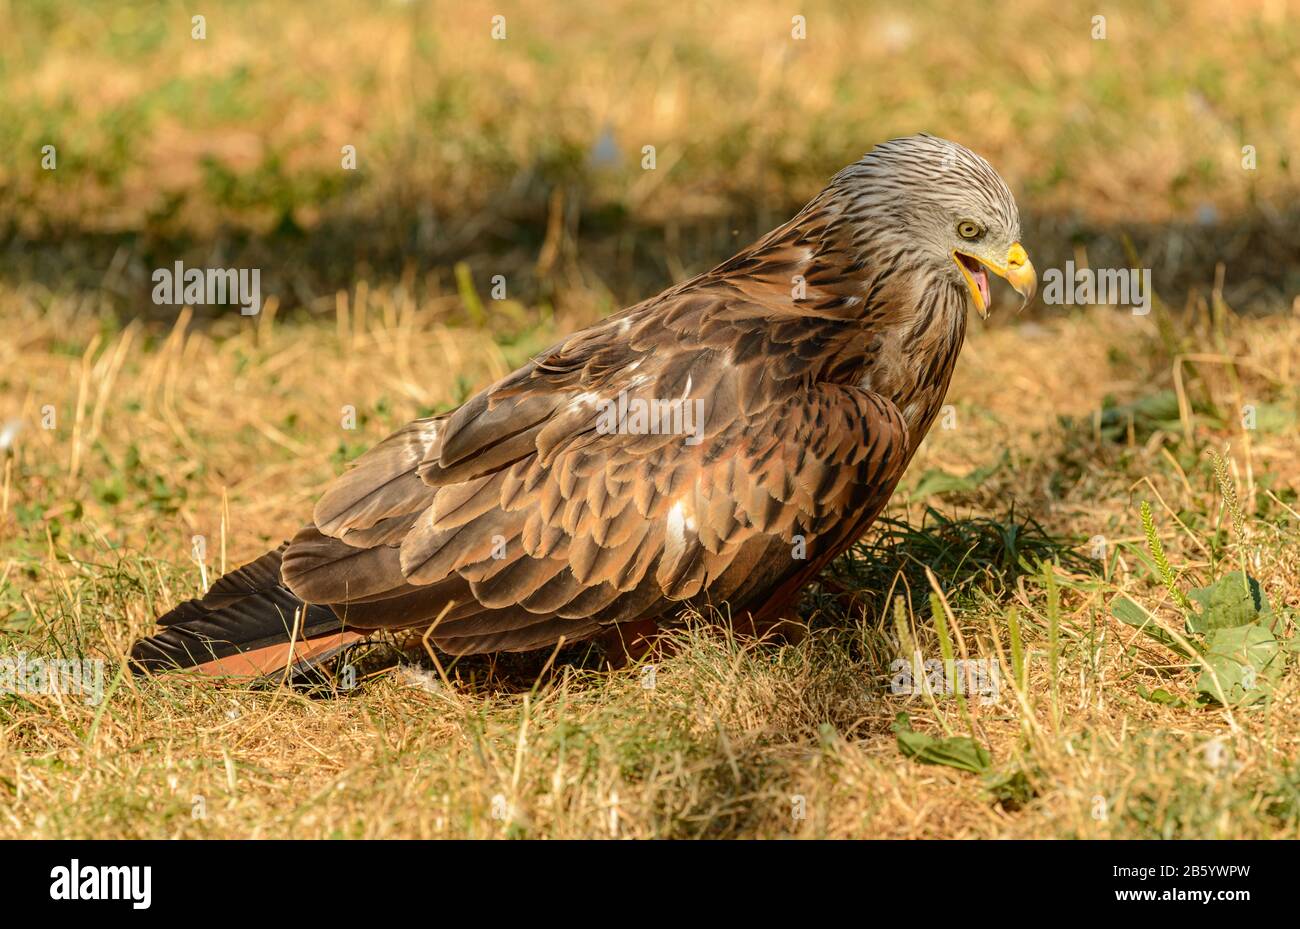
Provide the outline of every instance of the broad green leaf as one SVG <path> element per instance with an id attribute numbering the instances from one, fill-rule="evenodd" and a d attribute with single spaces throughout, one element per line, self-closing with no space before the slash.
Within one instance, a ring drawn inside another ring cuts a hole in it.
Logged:
<path id="1" fill-rule="evenodd" d="M 937 738 L 911 730 L 909 715 L 905 712 L 899 712 L 892 727 L 896 735 L 899 747 L 905 756 L 914 758 L 922 763 L 944 765 L 979 774 L 988 770 L 991 764 L 991 757 L 987 750 L 968 737 Z"/>
<path id="2" fill-rule="evenodd" d="M 1269 695 L 1282 672 L 1285 660 L 1280 646 L 1270 629 L 1254 624 L 1212 630 L 1206 637 L 1207 648 L 1203 658 L 1203 669 L 1197 681 L 1197 692 L 1223 705 L 1249 705 Z"/>
<path id="3" fill-rule="evenodd" d="M 1138 692 L 1141 697 L 1151 702 L 1173 706 L 1180 706 L 1184 704 L 1183 700 L 1164 688 L 1157 688 L 1150 691 L 1140 684 L 1137 687 Z"/>
<path id="4" fill-rule="evenodd" d="M 1253 623 L 1271 627 L 1273 619 L 1271 608 L 1257 580 L 1239 571 L 1234 571 L 1220 578 L 1209 586 L 1191 590 L 1187 597 L 1200 606 L 1200 610 L 1187 618 L 1188 631 L 1205 634 L 1212 630 L 1238 627 Z"/>
<path id="5" fill-rule="evenodd" d="M 1034 785 L 1034 779 L 1025 771 L 1018 767 L 1009 771 L 993 772 L 986 776 L 985 785 L 996 800 L 1013 809 L 1022 807 L 1038 795 Z M 1036 775 L 1041 778 L 1041 773 Z"/>
<path id="6" fill-rule="evenodd" d="M 1175 391 L 1167 389 L 1139 397 L 1130 403 L 1118 404 L 1110 397 L 1104 398 L 1099 425 L 1102 436 L 1112 441 L 1123 441 L 1127 436 L 1131 425 L 1138 442 L 1144 441 L 1156 429 L 1173 432 L 1178 431 L 1181 425 L 1178 399 Z"/>
<path id="7" fill-rule="evenodd" d="M 975 490 L 994 474 L 1006 463 L 1008 456 L 1005 450 L 999 460 L 989 466 L 975 469 L 965 475 L 955 475 L 938 468 L 929 469 L 924 472 L 910 496 L 911 500 L 919 500 L 930 496 L 952 492 L 967 492 Z"/>

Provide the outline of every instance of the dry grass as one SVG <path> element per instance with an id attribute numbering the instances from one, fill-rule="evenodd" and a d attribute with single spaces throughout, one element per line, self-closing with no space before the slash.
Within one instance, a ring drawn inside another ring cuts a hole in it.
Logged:
<path id="1" fill-rule="evenodd" d="M 52 174 L 24 156 L 0 162 L 0 425 L 22 423 L 0 466 L 0 652 L 104 658 L 110 695 L 96 706 L 70 696 L 0 695 L 0 837 L 143 836 L 1300 837 L 1300 674 L 1289 669 L 1268 701 L 1250 708 L 1195 704 L 1196 670 L 1110 612 L 1123 594 L 1176 630 L 1183 616 L 1144 539 L 1143 501 L 1183 592 L 1244 564 L 1274 604 L 1282 639 L 1296 641 L 1300 464 L 1295 178 L 1297 23 L 1282 3 L 1110 4 L 1107 42 L 1090 40 L 1088 10 L 1041 0 L 962 13 L 979 31 L 957 30 L 943 5 L 808 4 L 809 43 L 790 42 L 788 5 L 560 5 L 320 3 L 291 12 L 260 4 L 209 2 L 207 45 L 191 42 L 188 9 L 130 1 L 0 3 L 0 149 L 21 155 L 55 139 L 62 159 Z M 610 673 L 590 652 L 394 665 L 374 654 L 358 689 L 328 693 L 137 681 L 121 673 L 124 651 L 159 612 L 294 532 L 323 485 L 353 457 L 409 418 L 456 404 L 559 335 L 703 267 L 782 218 L 874 140 L 920 128 L 963 140 L 991 158 L 1021 196 L 1029 247 L 1040 267 L 1079 262 L 1151 265 L 1163 300 L 1147 318 L 1112 308 L 1044 308 L 974 326 L 949 397 L 956 425 L 928 437 L 888 514 L 895 521 L 835 569 L 854 600 L 815 590 L 805 606 L 814 633 L 798 645 L 739 641 L 697 621 L 655 665 Z M 148 303 L 148 272 L 179 257 L 191 265 L 261 266 L 269 303 L 259 318 L 168 316 Z M 926 659 L 953 652 L 997 662 L 1003 683 L 997 703 L 891 693 L 892 663 L 910 639 Z M 993 758 L 986 775 L 919 763 L 902 752 L 892 727 L 900 710 L 925 735 L 972 735 Z M 512 301 L 479 300 L 465 271 L 507 274 Z M 1233 524 L 1210 452 L 1225 450 L 1241 517 Z M 952 616 L 936 624 L 924 568 L 932 568 Z M 343 177 L 338 147 L 356 143 L 363 170 Z M 511 39 L 493 44 L 486 33 L 493 13 L 507 14 Z M 640 170 L 640 145 L 657 145 L 659 169 Z M 620 157 L 593 163 L 606 129 Z M 1240 169 L 1241 145 L 1257 146 L 1259 170 Z M 974 477 L 934 492 L 935 472 Z M 1017 628 L 1028 672 L 1016 677 Z"/>

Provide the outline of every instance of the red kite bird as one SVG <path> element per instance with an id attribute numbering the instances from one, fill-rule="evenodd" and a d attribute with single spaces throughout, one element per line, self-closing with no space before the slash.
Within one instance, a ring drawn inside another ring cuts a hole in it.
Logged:
<path id="1" fill-rule="evenodd" d="M 418 629 L 448 654 L 531 650 L 670 621 L 685 604 L 723 604 L 760 628 L 792 610 L 802 587 L 859 538 L 879 514 L 941 407 L 964 336 L 969 305 L 986 318 L 991 300 L 987 270 L 1007 279 L 1027 301 L 1036 289 L 1035 272 L 1021 244 L 1017 206 L 1007 186 L 986 161 L 958 144 L 920 134 L 882 144 L 837 175 L 798 215 L 724 263 L 567 338 L 450 413 L 414 421 L 370 450 L 323 492 L 308 524 L 280 548 L 219 579 L 204 597 L 184 603 L 158 620 L 163 629 L 131 650 L 137 669 L 196 666 L 212 673 L 266 673 L 316 661 L 375 630 Z"/>

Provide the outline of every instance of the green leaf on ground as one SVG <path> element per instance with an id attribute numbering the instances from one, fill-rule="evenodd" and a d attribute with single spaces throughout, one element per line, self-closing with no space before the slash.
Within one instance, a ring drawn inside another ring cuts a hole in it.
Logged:
<path id="1" fill-rule="evenodd" d="M 1249 705 L 1269 696 L 1286 663 L 1280 644 L 1269 629 L 1261 625 L 1251 624 L 1212 630 L 1206 637 L 1207 646 L 1197 684 L 1197 692 L 1223 705 Z"/>
<path id="2" fill-rule="evenodd" d="M 1010 770 L 994 771 L 985 777 L 985 786 L 996 800 L 1010 809 L 1019 809 L 1027 804 L 1039 794 L 1034 781 L 1041 778 L 1041 773 L 1035 771 L 1033 775 L 1018 767 Z"/>
<path id="3" fill-rule="evenodd" d="M 990 477 L 1003 467 L 1008 459 L 1008 454 L 1004 451 L 1001 457 L 991 465 L 975 469 L 964 475 L 955 475 L 938 468 L 929 469 L 924 472 L 910 496 L 911 500 L 919 500 L 929 496 L 953 492 L 969 492 L 977 489 Z"/>
<path id="4" fill-rule="evenodd" d="M 1186 706 L 1185 701 L 1164 688 L 1157 688 L 1151 691 L 1138 683 L 1137 688 L 1139 694 L 1142 698 L 1155 703 L 1177 707 Z"/>
<path id="5" fill-rule="evenodd" d="M 1128 434 L 1130 423 L 1138 441 L 1142 441 L 1157 429 L 1174 432 L 1180 428 L 1180 415 L 1177 394 L 1172 390 L 1166 389 L 1139 397 L 1129 403 L 1117 404 L 1112 397 L 1105 398 L 1100 415 L 1099 431 L 1103 437 L 1111 441 L 1122 441 Z"/>
<path id="6" fill-rule="evenodd" d="M 899 747 L 903 754 L 922 763 L 950 766 L 977 774 L 986 772 L 991 764 L 991 757 L 988 751 L 969 737 L 938 738 L 912 730 L 907 712 L 899 712 L 892 727 L 896 735 Z"/>
<path id="7" fill-rule="evenodd" d="M 1205 634 L 1217 629 L 1225 629 L 1254 624 L 1271 627 L 1273 620 L 1272 610 L 1257 580 L 1239 571 L 1234 571 L 1220 578 L 1211 585 L 1191 590 L 1187 597 L 1202 608 L 1190 616 L 1187 623 L 1189 631 Z"/>

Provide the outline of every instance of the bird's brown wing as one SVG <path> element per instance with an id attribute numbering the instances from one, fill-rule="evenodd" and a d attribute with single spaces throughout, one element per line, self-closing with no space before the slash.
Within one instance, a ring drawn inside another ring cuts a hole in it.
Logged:
<path id="1" fill-rule="evenodd" d="M 749 602 L 850 544 L 884 505 L 911 457 L 905 424 L 892 402 L 852 386 L 813 383 L 807 373 L 819 360 L 818 338 L 830 352 L 833 340 L 811 320 L 783 328 L 717 296 L 686 293 L 672 298 L 690 305 L 642 317 L 632 310 L 572 337 L 449 415 L 414 422 L 365 454 L 321 496 L 311 525 L 296 536 L 282 560 L 284 582 L 305 602 L 332 604 L 349 624 L 368 629 L 432 622 L 453 600 L 432 638 L 452 653 L 531 649 L 587 636 L 603 625 L 665 614 L 690 597 Z M 601 401 L 617 402 L 621 391 L 632 411 L 636 400 L 702 402 L 698 444 L 677 433 L 639 434 L 601 428 Z M 674 342 L 674 322 L 698 334 L 691 343 Z"/>

